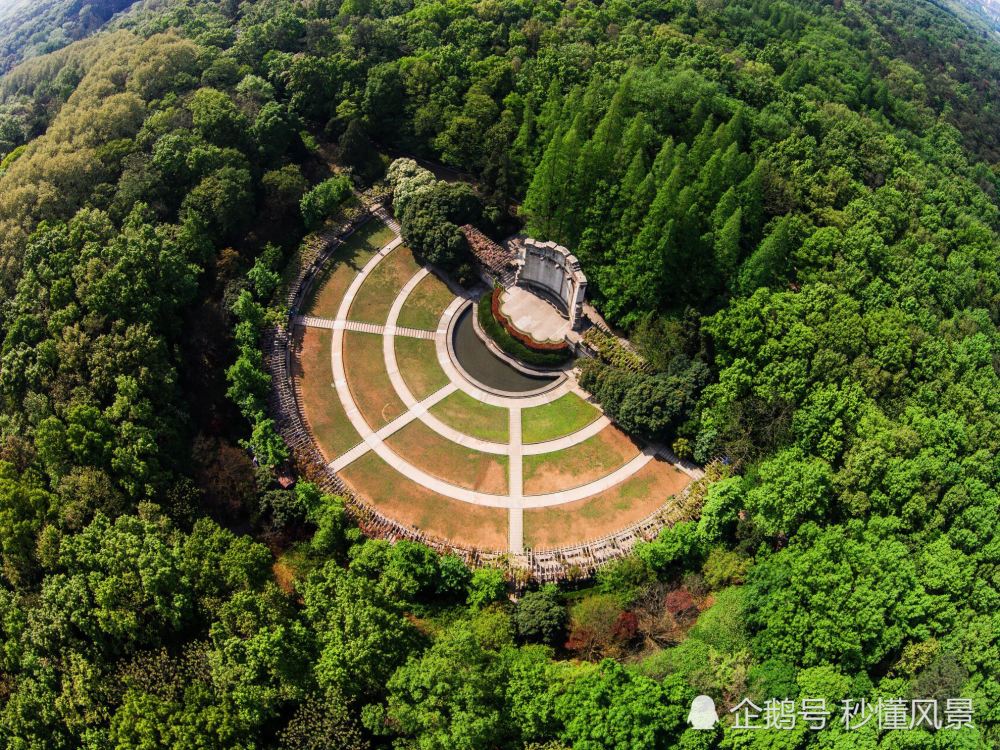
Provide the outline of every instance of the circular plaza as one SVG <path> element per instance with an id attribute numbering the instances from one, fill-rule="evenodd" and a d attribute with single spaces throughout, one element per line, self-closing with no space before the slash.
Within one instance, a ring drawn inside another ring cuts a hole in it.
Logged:
<path id="1" fill-rule="evenodd" d="M 417 261 L 392 227 L 376 220 L 363 225 L 332 253 L 293 317 L 291 374 L 301 417 L 326 466 L 357 496 L 405 529 L 467 549 L 515 554 L 567 548 L 606 538 L 655 517 L 669 523 L 671 504 L 701 472 L 680 463 L 661 447 L 639 443 L 614 426 L 578 385 L 570 367 L 543 375 L 504 361 L 501 353 L 491 352 L 469 331 L 475 315 L 473 297 Z"/>

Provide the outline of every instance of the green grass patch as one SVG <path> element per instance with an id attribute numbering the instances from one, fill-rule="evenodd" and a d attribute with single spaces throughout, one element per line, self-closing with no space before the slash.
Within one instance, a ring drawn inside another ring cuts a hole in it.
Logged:
<path id="1" fill-rule="evenodd" d="M 438 362 L 435 341 L 401 336 L 396 336 L 394 340 L 398 369 L 403 379 L 413 395 L 419 402 L 450 383 L 448 377 Z"/>
<path id="2" fill-rule="evenodd" d="M 333 253 L 319 273 L 319 277 L 315 280 L 301 308 L 304 314 L 332 319 L 336 317 L 343 297 L 352 281 L 367 263 L 378 251 L 395 237 L 394 232 L 380 221 L 371 220 L 359 228 Z"/>
<path id="3" fill-rule="evenodd" d="M 588 425 L 600 416 L 600 410 L 575 394 L 571 392 L 550 403 L 526 409 L 522 413 L 522 440 L 524 444 L 542 442 L 569 435 Z"/>
<path id="4" fill-rule="evenodd" d="M 495 406 L 478 401 L 462 391 L 457 391 L 430 409 L 432 414 L 446 424 L 461 432 L 490 442 L 505 443 L 509 442 L 509 411 L 505 408 Z"/>
<path id="5" fill-rule="evenodd" d="M 348 314 L 349 320 L 379 324 L 386 324 L 390 308 L 404 285 L 421 269 L 409 248 L 399 246 L 382 259 L 365 279 L 353 301 Z"/>
<path id="6" fill-rule="evenodd" d="M 425 330 L 436 330 L 442 316 L 445 310 L 456 297 L 444 282 L 431 272 L 419 282 L 406 300 L 400 312 L 398 322 L 399 326 Z"/>

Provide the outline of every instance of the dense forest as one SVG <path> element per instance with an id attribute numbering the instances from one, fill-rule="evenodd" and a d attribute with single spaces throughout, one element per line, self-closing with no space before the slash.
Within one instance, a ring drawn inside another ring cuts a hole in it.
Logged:
<path id="1" fill-rule="evenodd" d="M 420 0 L 185 1 L 151 3 L 85 39 L 27 60 L 0 78 L 0 745 L 19 750 L 170 748 L 625 750 L 651 748 L 986 748 L 1000 745 L 1000 336 L 1000 44 L 942 6 L 917 0 L 607 0 Z M 471 569 L 417 544 L 364 539 L 342 505 L 305 482 L 281 490 L 270 468 L 286 456 L 263 407 L 268 383 L 257 342 L 285 261 L 350 192 L 344 174 L 367 187 L 399 153 L 434 160 L 471 176 L 477 189 L 447 186 L 405 212 L 403 234 L 461 265 L 456 209 L 475 212 L 484 231 L 501 232 L 520 220 L 537 236 L 571 246 L 589 275 L 595 306 L 633 339 L 648 365 L 640 373 L 608 361 L 584 375 L 608 411 L 636 431 L 665 438 L 708 466 L 699 521 L 681 523 L 575 587 L 530 589 L 512 603 L 500 568 Z M 723 714 L 742 700 L 825 698 L 833 711 L 828 728 L 764 732 L 688 729 L 687 710 L 697 693 L 712 695 Z M 972 698 L 975 725 L 958 730 L 843 728 L 840 700 Z M 5 60 L 19 60 L 36 27 L 42 50 L 72 10 L 69 38 L 89 34 L 123 4 L 74 5 L 54 2 L 3 26 Z"/>
<path id="2" fill-rule="evenodd" d="M 102 28 L 114 14 L 135 4 L 135 0 L 95 0 L 89 3 L 78 0 L 9 0 L 0 9 L 0 73 L 6 72 L 23 59 L 39 55 L 59 49 L 75 41 L 86 37 Z"/>

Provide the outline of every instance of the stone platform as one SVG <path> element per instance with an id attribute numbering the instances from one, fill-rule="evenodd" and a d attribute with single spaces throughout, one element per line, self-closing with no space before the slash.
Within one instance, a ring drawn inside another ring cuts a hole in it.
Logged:
<path id="1" fill-rule="evenodd" d="M 503 291 L 501 298 L 501 311 L 510 318 L 516 328 L 532 337 L 539 342 L 562 342 L 571 327 L 571 322 L 554 305 L 529 289 L 519 286 L 515 286 Z"/>

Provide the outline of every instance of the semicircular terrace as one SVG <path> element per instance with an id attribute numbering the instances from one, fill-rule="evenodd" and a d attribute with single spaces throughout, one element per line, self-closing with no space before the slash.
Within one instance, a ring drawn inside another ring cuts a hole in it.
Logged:
<path id="1" fill-rule="evenodd" d="M 593 403 L 571 374 L 539 392 L 520 394 L 490 392 L 465 374 L 449 344 L 451 327 L 469 297 L 414 258 L 391 221 L 385 226 L 373 221 L 332 253 L 292 325 L 291 379 L 298 414 L 328 473 L 403 528 L 465 548 L 539 557 L 588 547 L 606 539 L 632 540 L 640 529 L 645 537 L 682 511 L 686 488 L 702 471 L 678 460 L 661 446 L 638 443 L 624 434 Z"/>

